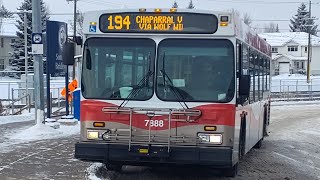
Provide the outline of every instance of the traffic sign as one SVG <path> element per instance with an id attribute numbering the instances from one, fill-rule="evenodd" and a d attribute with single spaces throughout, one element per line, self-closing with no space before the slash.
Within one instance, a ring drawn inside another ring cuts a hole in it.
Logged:
<path id="1" fill-rule="evenodd" d="M 42 33 L 32 33 L 32 44 L 43 44 L 42 41 Z"/>
<path id="2" fill-rule="evenodd" d="M 32 54 L 35 55 L 42 55 L 44 51 L 43 50 L 43 44 L 42 33 L 32 33 Z"/>

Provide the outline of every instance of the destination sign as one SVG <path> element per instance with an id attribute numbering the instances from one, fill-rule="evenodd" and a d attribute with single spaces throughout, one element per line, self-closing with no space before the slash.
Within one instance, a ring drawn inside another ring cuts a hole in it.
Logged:
<path id="1" fill-rule="evenodd" d="M 104 33 L 147 33 L 145 32 L 154 33 L 180 33 L 187 34 L 191 33 L 208 34 L 212 34 L 216 32 L 218 27 L 218 20 L 216 16 L 212 14 L 186 13 L 149 13 L 146 12 L 142 13 L 121 13 L 105 14 L 101 15 L 99 22 L 100 31 Z"/>

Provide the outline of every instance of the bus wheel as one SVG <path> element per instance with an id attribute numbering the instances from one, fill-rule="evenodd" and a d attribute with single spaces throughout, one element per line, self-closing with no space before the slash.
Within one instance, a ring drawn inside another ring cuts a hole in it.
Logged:
<path id="1" fill-rule="evenodd" d="M 245 117 L 241 119 L 240 137 L 239 140 L 239 160 L 242 159 L 243 155 L 244 157 L 245 151 L 246 135 L 246 119 Z"/>
<path id="2" fill-rule="evenodd" d="M 261 148 L 263 139 L 261 139 L 255 144 L 254 148 L 258 149 Z"/>
<path id="3" fill-rule="evenodd" d="M 109 164 L 105 164 L 108 171 L 109 170 L 110 171 L 121 172 L 122 168 L 122 165 L 115 164 L 111 164 L 107 163 Z"/>
<path id="4" fill-rule="evenodd" d="M 238 163 L 236 163 L 233 167 L 225 169 L 224 174 L 226 177 L 232 177 L 233 178 L 237 176 L 238 172 Z"/>

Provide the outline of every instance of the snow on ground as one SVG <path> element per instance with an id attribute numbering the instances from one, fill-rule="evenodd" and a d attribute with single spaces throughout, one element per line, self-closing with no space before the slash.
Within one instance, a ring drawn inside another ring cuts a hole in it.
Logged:
<path id="1" fill-rule="evenodd" d="M 34 114 L 31 113 L 27 113 L 22 115 L 6 116 L 0 116 L 0 125 L 11 123 L 19 122 L 23 122 L 28 121 L 35 120 L 35 118 Z"/>
<path id="2" fill-rule="evenodd" d="M 19 141 L 20 140 L 24 142 L 40 140 L 49 139 L 53 139 L 65 137 L 80 134 L 80 123 L 75 126 L 62 126 L 61 125 L 59 129 L 54 129 L 46 125 L 42 124 L 38 125 L 36 125 L 22 131 L 10 136 L 10 140 L 14 141 L 18 140 Z"/>
<path id="3" fill-rule="evenodd" d="M 86 169 L 86 174 L 87 174 L 86 176 L 88 180 L 103 180 L 100 178 L 96 176 L 100 173 L 97 172 L 102 171 L 100 170 L 106 167 L 101 163 L 94 163 Z"/>
<path id="4" fill-rule="evenodd" d="M 76 136 L 80 134 L 80 125 L 79 123 L 73 126 L 60 125 L 60 129 L 53 129 L 53 128 L 43 124 L 39 124 L 32 126 L 24 126 L 13 129 L 7 129 L 9 130 L 4 132 L 0 140 L 0 152 L 10 151 L 18 145 L 23 144 L 34 141 L 38 141 L 52 139 L 56 139 L 65 137 Z M 0 117 L 0 125 L 7 124 L 15 122 L 22 122 L 26 121 L 35 120 L 34 115 L 30 114 L 23 114 L 25 115 L 13 116 L 4 116 Z"/>
<path id="5" fill-rule="evenodd" d="M 280 128 L 279 130 L 276 126 L 275 129 L 277 130 L 275 136 L 273 136 L 273 139 L 286 140 L 291 140 L 301 142 L 305 142 L 306 140 L 305 137 L 307 136 L 310 138 L 306 141 L 311 141 L 313 139 L 319 139 L 320 137 L 319 128 L 320 130 L 320 104 L 310 104 L 308 105 L 304 104 L 300 105 L 296 104 L 295 105 L 277 106 L 271 106 L 271 117 L 272 117 L 270 121 L 271 125 L 276 124 L 284 119 L 291 122 L 290 124 Z"/>

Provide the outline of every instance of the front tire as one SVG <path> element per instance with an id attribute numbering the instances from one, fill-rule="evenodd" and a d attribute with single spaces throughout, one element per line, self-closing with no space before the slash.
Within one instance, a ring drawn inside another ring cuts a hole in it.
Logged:
<path id="1" fill-rule="evenodd" d="M 122 165 L 114 164 L 105 164 L 105 165 L 107 169 L 107 170 L 111 171 L 120 172 L 122 171 Z"/>
<path id="2" fill-rule="evenodd" d="M 238 164 L 240 163 L 236 163 L 233 167 L 225 169 L 224 171 L 224 175 L 227 177 L 232 177 L 233 178 L 237 176 L 238 172 Z"/>
<path id="3" fill-rule="evenodd" d="M 255 144 L 254 148 L 259 149 L 261 148 L 263 139 L 261 139 Z"/>

